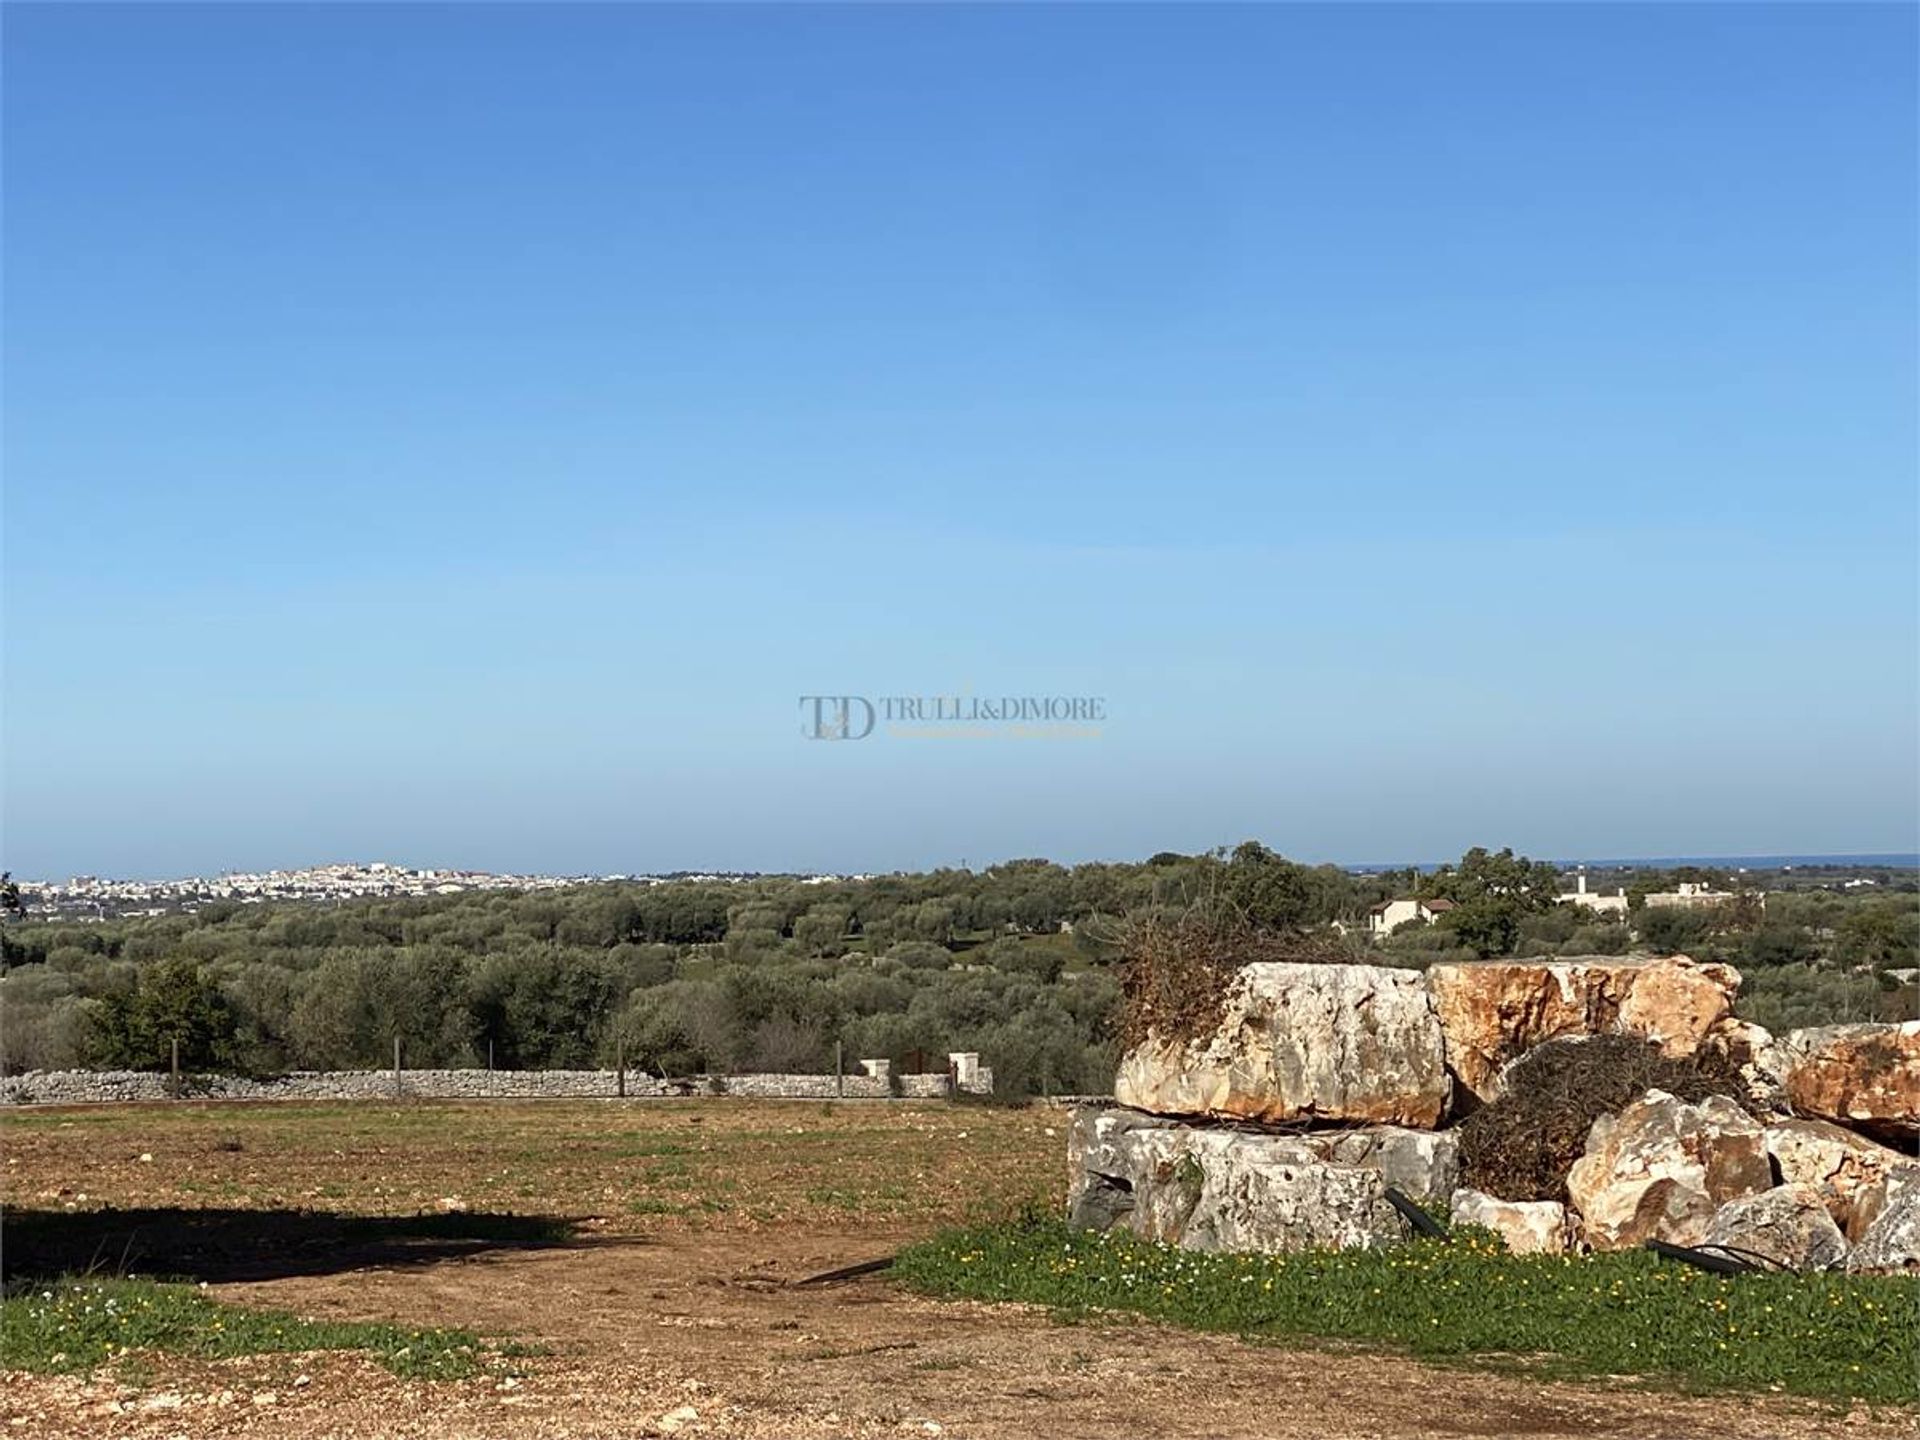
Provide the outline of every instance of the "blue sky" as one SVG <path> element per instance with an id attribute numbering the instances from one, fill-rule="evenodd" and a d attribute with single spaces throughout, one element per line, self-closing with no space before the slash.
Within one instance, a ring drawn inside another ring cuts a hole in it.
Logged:
<path id="1" fill-rule="evenodd" d="M 781 8 L 10 5 L 6 8 L 5 864 L 26 875 L 173 874 L 358 858 L 503 869 L 894 868 L 1033 855 L 1123 858 L 1257 837 L 1301 859 L 1441 858 L 1478 842 L 1561 856 L 1907 850 L 1920 845 L 1915 12 L 1911 7 Z M 965 692 L 1104 696 L 1110 716 L 1098 740 L 807 740 L 798 697 Z"/>

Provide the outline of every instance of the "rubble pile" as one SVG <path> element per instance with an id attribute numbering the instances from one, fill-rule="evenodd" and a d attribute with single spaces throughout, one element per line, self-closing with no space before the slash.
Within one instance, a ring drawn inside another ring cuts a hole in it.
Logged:
<path id="1" fill-rule="evenodd" d="M 1211 1027 L 1186 1035 L 1145 1034 L 1121 1059 L 1113 1104 L 1079 1107 L 1069 1129 L 1069 1220 L 1085 1228 L 1120 1228 L 1189 1249 L 1274 1251 L 1389 1246 L 1411 1238 L 1414 1223 L 1398 1200 L 1496 1231 L 1517 1254 L 1629 1248 L 1651 1241 L 1724 1250 L 1786 1269 L 1920 1270 L 1920 1022 L 1822 1027 L 1775 1037 L 1732 1014 L 1742 977 L 1730 967 L 1675 957 L 1651 960 L 1603 957 L 1448 964 L 1421 973 L 1371 965 L 1262 962 L 1238 970 Z M 1461 1121 L 1527 1098 L 1526 1086 L 1577 1072 L 1567 1061 L 1570 1043 L 1615 1079 L 1604 1114 L 1576 1116 L 1585 1144 L 1550 1149 L 1548 1123 L 1525 1180 L 1463 1182 Z"/>

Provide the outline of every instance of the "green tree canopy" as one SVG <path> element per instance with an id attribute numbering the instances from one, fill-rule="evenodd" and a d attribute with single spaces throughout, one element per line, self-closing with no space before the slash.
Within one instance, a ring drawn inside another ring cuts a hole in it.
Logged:
<path id="1" fill-rule="evenodd" d="M 1521 936 L 1521 919 L 1528 914 L 1545 911 L 1557 903 L 1560 876 L 1556 866 L 1515 855 L 1509 847 L 1494 853 L 1476 846 L 1465 853 L 1457 865 L 1446 865 L 1422 879 L 1419 893 L 1423 899 L 1443 899 L 1452 903 L 1439 922 L 1482 956 L 1512 954 Z"/>
<path id="2" fill-rule="evenodd" d="M 105 1068 L 157 1070 L 170 1067 L 173 1043 L 178 1042 L 181 1067 L 197 1071 L 224 1069 L 233 1064 L 236 1027 L 233 1011 L 219 986 L 194 961 L 174 958 L 145 968 L 133 990 L 109 993 L 97 1002 L 89 1051 L 94 1064 Z"/>

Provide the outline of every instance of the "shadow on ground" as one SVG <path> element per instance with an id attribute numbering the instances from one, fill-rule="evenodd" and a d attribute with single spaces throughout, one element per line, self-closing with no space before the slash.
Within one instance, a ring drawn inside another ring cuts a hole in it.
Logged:
<path id="1" fill-rule="evenodd" d="M 0 1273 L 9 1285 L 80 1273 L 128 1274 L 214 1283 L 259 1281 L 377 1267 L 410 1266 L 493 1252 L 569 1245 L 577 1223 L 567 1219 L 482 1212 L 363 1218 L 308 1210 L 154 1208 L 81 1211 L 8 1210 L 0 1220 Z"/>

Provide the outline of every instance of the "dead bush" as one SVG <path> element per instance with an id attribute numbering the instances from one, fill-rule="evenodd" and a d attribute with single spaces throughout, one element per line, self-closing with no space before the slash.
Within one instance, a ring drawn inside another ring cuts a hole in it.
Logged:
<path id="1" fill-rule="evenodd" d="M 1259 928 L 1229 908 L 1197 906 L 1176 913 L 1150 912 L 1129 918 L 1118 934 L 1122 999 L 1118 1029 L 1122 1045 L 1133 1046 L 1152 1034 L 1164 1039 L 1193 1040 L 1209 1033 L 1220 1023 L 1229 986 L 1241 967 L 1259 962 L 1338 963 L 1355 959 L 1338 937 Z"/>
<path id="2" fill-rule="evenodd" d="M 1532 1049 L 1507 1071 L 1502 1096 L 1474 1112 L 1459 1126 L 1463 1185 L 1509 1201 L 1566 1201 L 1566 1173 L 1583 1153 L 1592 1123 L 1603 1115 L 1616 1113 L 1654 1088 L 1693 1103 L 1717 1093 L 1748 1107 L 1749 1095 L 1736 1070 L 1721 1057 L 1664 1058 L 1654 1044 L 1635 1037 L 1610 1035 L 1551 1041 Z"/>

